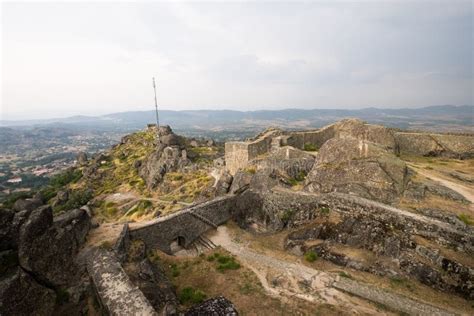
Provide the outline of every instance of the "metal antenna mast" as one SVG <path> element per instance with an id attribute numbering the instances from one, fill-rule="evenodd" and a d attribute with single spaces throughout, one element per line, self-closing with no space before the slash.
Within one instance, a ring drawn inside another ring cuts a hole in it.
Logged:
<path id="1" fill-rule="evenodd" d="M 154 96 L 155 104 L 156 118 L 157 130 L 159 127 L 159 121 L 158 108 L 157 101 L 156 88 L 155 79 L 153 76 L 153 80 Z"/>

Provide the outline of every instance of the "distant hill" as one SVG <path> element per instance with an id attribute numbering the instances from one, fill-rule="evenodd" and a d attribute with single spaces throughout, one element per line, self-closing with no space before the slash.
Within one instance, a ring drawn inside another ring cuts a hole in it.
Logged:
<path id="1" fill-rule="evenodd" d="M 474 106 L 467 105 L 459 106 L 444 105 L 418 108 L 384 109 L 376 108 L 367 108 L 354 110 L 336 109 L 295 109 L 273 110 L 247 111 L 217 110 L 199 110 L 177 111 L 164 110 L 160 111 L 160 123 L 171 125 L 176 131 L 237 131 L 241 130 L 250 131 L 257 131 L 269 126 L 277 126 L 288 129 L 298 129 L 317 128 L 341 119 L 349 117 L 355 117 L 369 122 L 397 128 L 442 131 L 473 132 Z M 100 116 L 79 116 L 57 119 L 17 121 L 10 121 L 0 120 L 0 126 L 19 127 L 53 125 L 57 127 L 63 127 L 104 131 L 129 131 L 143 128 L 147 123 L 155 122 L 155 112 L 151 111 L 135 111 L 116 113 Z"/>

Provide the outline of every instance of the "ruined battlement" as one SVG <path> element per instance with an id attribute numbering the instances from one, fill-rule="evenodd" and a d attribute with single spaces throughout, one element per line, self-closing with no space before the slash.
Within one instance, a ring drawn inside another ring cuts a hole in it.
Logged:
<path id="1" fill-rule="evenodd" d="M 443 156 L 453 158 L 464 159 L 474 157 L 474 135 L 459 134 L 443 134 L 397 131 L 378 125 L 369 124 L 357 119 L 346 119 L 316 130 L 289 132 L 277 130 L 271 130 L 263 134 L 255 140 L 239 142 L 226 142 L 225 147 L 225 157 L 227 170 L 233 175 L 240 169 L 245 169 L 250 161 L 281 146 L 291 146 L 298 149 L 304 150 L 306 145 L 311 145 L 318 149 L 330 139 L 352 137 L 357 139 L 374 143 L 397 154 L 401 154 L 421 156 Z"/>

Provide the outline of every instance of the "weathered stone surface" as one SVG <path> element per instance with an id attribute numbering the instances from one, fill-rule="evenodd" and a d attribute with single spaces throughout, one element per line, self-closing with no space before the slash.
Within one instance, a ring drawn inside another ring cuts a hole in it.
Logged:
<path id="1" fill-rule="evenodd" d="M 353 138 L 376 144 L 385 149 L 390 151 L 395 152 L 396 148 L 396 144 L 394 136 L 392 131 L 384 126 L 368 124 L 358 119 L 347 119 L 334 123 L 335 136 L 337 138 Z"/>
<path id="2" fill-rule="evenodd" d="M 74 257 L 80 246 L 84 241 L 90 226 L 90 218 L 85 210 L 75 210 L 58 218 L 53 226 L 53 220 L 52 211 L 49 206 L 43 206 L 32 212 L 28 219 L 22 226 L 20 230 L 19 246 L 18 247 L 20 264 L 24 269 L 33 273 L 45 283 L 57 286 L 66 285 L 78 272 L 77 267 L 74 262 Z"/>
<path id="3" fill-rule="evenodd" d="M 230 189 L 233 179 L 232 175 L 227 171 L 226 170 L 222 170 L 215 185 L 216 195 L 217 196 L 223 195 L 228 193 Z"/>
<path id="4" fill-rule="evenodd" d="M 160 127 L 159 138 L 158 140 L 157 149 L 144 160 L 141 163 L 139 167 L 139 174 L 145 181 L 149 189 L 154 189 L 161 183 L 166 173 L 179 170 L 190 164 L 190 161 L 187 156 L 187 152 L 185 149 L 185 140 L 184 138 L 173 133 L 169 126 Z"/>
<path id="5" fill-rule="evenodd" d="M 62 205 L 62 204 L 66 203 L 69 197 L 69 191 L 67 190 L 61 190 L 60 192 L 59 190 L 56 196 L 56 201 L 54 202 L 58 205 Z"/>
<path id="6" fill-rule="evenodd" d="M 172 315 L 177 314 L 177 307 L 179 304 L 177 297 L 172 284 L 167 277 L 164 271 L 157 263 L 152 264 L 146 256 L 146 250 L 145 243 L 139 240 L 135 240 L 130 244 L 128 251 L 127 260 L 123 266 L 131 281 L 140 289 L 156 311 L 166 315 Z"/>
<path id="7" fill-rule="evenodd" d="M 81 151 L 81 152 L 78 153 L 77 158 L 76 158 L 79 165 L 82 166 L 87 164 L 88 160 L 87 154 L 86 153 Z"/>
<path id="8" fill-rule="evenodd" d="M 13 234 L 13 232 L 11 232 L 11 228 L 12 224 L 15 214 L 13 211 L 6 209 L 0 209 L 0 251 L 12 248 L 14 243 Z"/>
<path id="9" fill-rule="evenodd" d="M 53 313 L 56 297 L 54 291 L 38 284 L 31 276 L 24 272 L 21 268 L 17 268 L 11 273 L 0 278 L 0 315 L 43 315 L 48 316 Z"/>
<path id="10" fill-rule="evenodd" d="M 192 316 L 213 315 L 218 316 L 216 315 L 223 316 L 237 316 L 238 312 L 233 303 L 224 297 L 220 296 L 215 298 L 210 299 L 200 304 L 189 309 L 185 314 L 187 316 Z"/>
<path id="11" fill-rule="evenodd" d="M 232 184 L 230 188 L 229 193 L 235 194 L 235 193 L 240 191 L 244 189 L 250 185 L 250 182 L 252 178 L 252 174 L 248 172 L 240 170 L 234 175 L 233 179 Z"/>
<path id="12" fill-rule="evenodd" d="M 313 168 L 307 177 L 306 188 L 311 192 L 319 192 L 323 193 L 336 192 L 352 193 L 364 197 L 388 203 L 396 201 L 403 192 L 410 177 L 409 171 L 405 163 L 393 154 L 374 144 L 352 138 L 335 138 L 326 142 L 321 148 Z"/>
<path id="13" fill-rule="evenodd" d="M 246 167 L 249 161 L 257 157 L 270 151 L 272 146 L 272 138 L 281 134 L 281 131 L 276 129 L 269 129 L 256 136 L 254 140 L 249 142 L 225 142 L 225 155 L 226 167 L 229 171 L 231 175 L 235 175 L 238 170 Z"/>
<path id="14" fill-rule="evenodd" d="M 18 212 L 24 210 L 31 211 L 43 205 L 43 202 L 39 199 L 31 198 L 33 199 L 21 199 L 17 200 L 13 206 L 13 209 Z"/>
<path id="15" fill-rule="evenodd" d="M 421 303 L 400 295 L 394 294 L 378 288 L 365 284 L 360 283 L 346 278 L 341 278 L 332 285 L 336 288 L 369 300 L 375 302 L 379 303 L 401 312 L 411 315 L 454 315 L 454 314 L 431 305 Z"/>
<path id="16" fill-rule="evenodd" d="M 315 162 L 315 155 L 303 151 L 289 146 L 279 147 L 268 154 L 257 158 L 251 161 L 250 164 L 258 170 L 267 170 L 269 174 L 275 172 L 277 173 L 289 178 L 297 178 L 303 175 L 307 175 L 311 170 Z"/>
<path id="17" fill-rule="evenodd" d="M 10 269 L 16 267 L 18 264 L 18 256 L 17 251 L 13 249 L 8 249 L 10 250 L 6 250 L 0 251 L 0 276 Z"/>
<path id="18" fill-rule="evenodd" d="M 437 195 L 444 198 L 453 200 L 459 202 L 468 203 L 465 197 L 457 192 L 451 189 L 431 181 L 426 181 L 423 183 L 414 181 L 410 181 L 407 185 L 403 195 L 408 198 L 417 201 L 423 200 L 429 194 Z"/>
<path id="19" fill-rule="evenodd" d="M 91 254 L 88 260 L 87 268 L 102 304 L 109 314 L 114 315 L 158 315 L 143 293 L 132 283 L 120 264 L 118 259 L 113 252 L 98 248 Z"/>
<path id="20" fill-rule="evenodd" d="M 406 154 L 425 156 L 441 156 L 464 159 L 469 158 L 474 156 L 473 136 L 461 135 L 436 134 L 403 132 L 397 132 L 395 135 L 396 141 L 399 147 L 400 152 Z"/>
<path id="21" fill-rule="evenodd" d="M 54 217 L 54 225 L 57 229 L 61 228 L 65 229 L 73 234 L 75 241 L 78 246 L 82 245 L 85 241 L 88 233 L 91 227 L 91 219 L 89 213 L 84 209 L 75 209 Z"/>

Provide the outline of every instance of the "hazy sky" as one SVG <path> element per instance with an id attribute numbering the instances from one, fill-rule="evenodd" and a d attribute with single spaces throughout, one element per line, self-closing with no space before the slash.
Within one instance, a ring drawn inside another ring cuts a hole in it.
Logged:
<path id="1" fill-rule="evenodd" d="M 4 2 L 1 7 L 2 63 L 1 119 L 18 119 L 56 117 L 78 114 L 94 115 L 120 111 L 153 109 L 152 75 L 157 78 L 159 107 L 169 109 L 275 109 L 292 107 L 314 108 L 407 107 L 447 104 L 473 104 L 473 2 L 452 0 L 438 1 L 401 1 L 256 2 L 229 3 L 179 2 L 92 2 L 54 3 Z"/>

